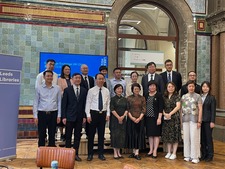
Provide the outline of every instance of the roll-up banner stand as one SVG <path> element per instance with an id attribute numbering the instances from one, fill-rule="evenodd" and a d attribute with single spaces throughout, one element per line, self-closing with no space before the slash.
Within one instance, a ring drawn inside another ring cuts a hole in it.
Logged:
<path id="1" fill-rule="evenodd" d="M 22 61 L 22 57 L 17 56 L 13 56 L 2 54 L 0 54 L 0 161 L 7 159 L 11 159 L 16 157 L 16 147 L 17 139 L 18 117 L 19 105 L 20 89 L 21 79 Z"/>

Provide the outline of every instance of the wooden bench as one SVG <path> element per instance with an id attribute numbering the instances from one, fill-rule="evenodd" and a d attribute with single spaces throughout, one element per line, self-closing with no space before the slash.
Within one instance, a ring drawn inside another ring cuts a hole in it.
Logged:
<path id="1" fill-rule="evenodd" d="M 68 169 L 73 169 L 75 164 L 75 150 L 71 148 L 50 147 L 39 147 L 37 151 L 36 161 L 37 167 L 41 167 L 39 168 L 41 169 L 44 167 L 51 167 L 51 162 L 55 160 L 58 161 L 58 166 L 59 168 Z"/>

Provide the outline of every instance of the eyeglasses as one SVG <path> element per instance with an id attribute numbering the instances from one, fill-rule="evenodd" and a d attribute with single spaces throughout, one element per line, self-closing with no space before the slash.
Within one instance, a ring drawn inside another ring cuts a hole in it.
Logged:
<path id="1" fill-rule="evenodd" d="M 188 75 L 191 76 L 197 76 L 195 75 Z"/>

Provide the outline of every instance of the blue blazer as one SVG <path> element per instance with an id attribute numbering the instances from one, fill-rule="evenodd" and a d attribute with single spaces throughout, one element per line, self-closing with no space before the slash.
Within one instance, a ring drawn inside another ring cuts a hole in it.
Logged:
<path id="1" fill-rule="evenodd" d="M 85 113 L 85 107 L 86 101 L 87 91 L 84 87 L 80 86 L 80 91 L 79 98 L 76 97 L 73 86 L 70 86 L 64 90 L 61 107 L 62 119 L 65 118 L 68 120 L 66 121 L 75 121 L 78 119 L 80 119 L 85 118 L 86 114 Z"/>
<path id="2" fill-rule="evenodd" d="M 181 88 L 182 86 L 182 78 L 180 73 L 175 71 L 172 71 L 172 81 L 176 86 L 177 91 L 178 93 Z M 167 71 L 164 72 L 160 74 L 162 77 L 165 85 L 165 87 L 168 82 L 167 75 Z"/>

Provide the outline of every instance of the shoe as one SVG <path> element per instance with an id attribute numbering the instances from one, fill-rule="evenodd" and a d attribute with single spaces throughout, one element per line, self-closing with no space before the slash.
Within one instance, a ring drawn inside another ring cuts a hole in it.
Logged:
<path id="1" fill-rule="evenodd" d="M 135 156 L 135 154 L 133 152 L 132 154 L 127 157 L 130 158 L 134 158 Z"/>
<path id="2" fill-rule="evenodd" d="M 101 155 L 99 155 L 98 158 L 103 161 L 106 160 L 106 159 L 103 154 Z"/>
<path id="3" fill-rule="evenodd" d="M 88 161 L 92 161 L 93 159 L 93 155 L 88 155 L 87 160 Z"/>
<path id="4" fill-rule="evenodd" d="M 141 157 L 139 155 L 135 155 L 134 158 L 137 160 L 141 160 Z"/>
<path id="5" fill-rule="evenodd" d="M 171 160 L 172 160 L 176 159 L 176 155 L 172 154 L 169 158 Z"/>
<path id="6" fill-rule="evenodd" d="M 194 159 L 193 158 L 192 163 L 198 164 L 196 163 L 199 163 L 199 159 L 197 158 L 198 159 Z"/>
<path id="7" fill-rule="evenodd" d="M 150 153 L 148 153 L 144 156 L 149 157 L 150 157 L 154 154 L 152 153 L 148 154 Z"/>
<path id="8" fill-rule="evenodd" d="M 152 155 L 152 158 L 155 159 L 157 158 L 157 154 L 156 156 Z"/>
<path id="9" fill-rule="evenodd" d="M 82 161 L 82 160 L 77 154 L 75 157 L 76 162 L 77 161 Z"/>
<path id="10" fill-rule="evenodd" d="M 190 161 L 192 160 L 188 157 L 185 157 L 184 160 L 185 161 L 189 162 Z"/>
<path id="11" fill-rule="evenodd" d="M 125 157 L 121 156 L 117 156 L 122 159 Z"/>
<path id="12" fill-rule="evenodd" d="M 114 159 L 119 159 L 121 157 L 114 157 Z"/>
<path id="13" fill-rule="evenodd" d="M 207 158 L 206 157 L 205 162 L 209 162 L 213 160 L 213 158 Z"/>
<path id="14" fill-rule="evenodd" d="M 172 153 L 167 153 L 165 157 L 166 159 L 170 158 L 171 154 Z"/>
<path id="15" fill-rule="evenodd" d="M 202 155 L 202 157 L 198 160 L 202 161 L 207 159 L 207 156 Z"/>

